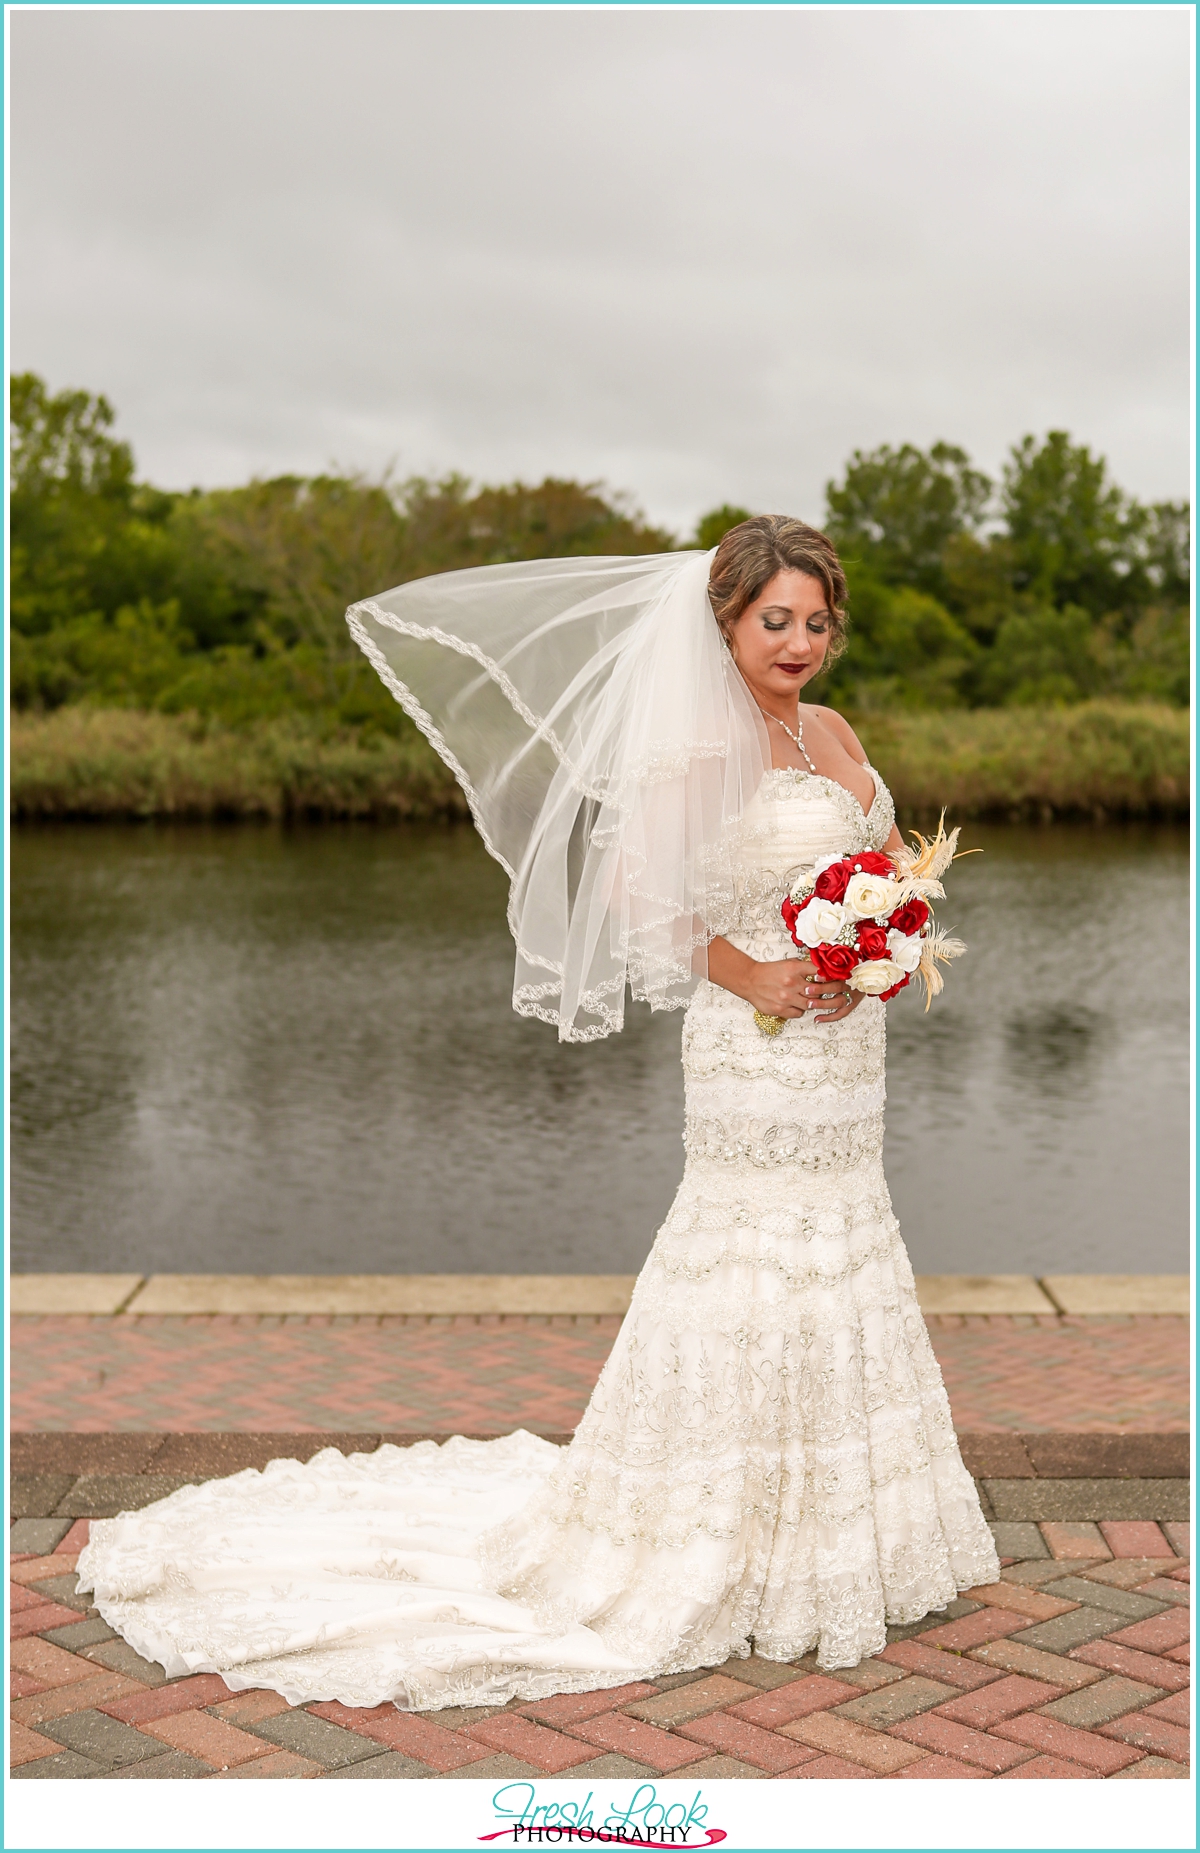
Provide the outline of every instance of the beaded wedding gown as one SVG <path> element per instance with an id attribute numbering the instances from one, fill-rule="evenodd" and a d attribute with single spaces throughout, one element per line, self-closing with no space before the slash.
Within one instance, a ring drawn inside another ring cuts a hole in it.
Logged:
<path id="1" fill-rule="evenodd" d="M 140 1512 L 95 1522 L 78 1570 L 106 1622 L 171 1675 L 214 1670 L 233 1688 L 270 1687 L 295 1704 L 320 1699 L 427 1709 L 598 1688 L 714 1664 L 750 1652 L 791 1661 L 815 1649 L 822 1668 L 848 1667 L 884 1647 L 886 1622 L 909 1623 L 1000 1574 L 992 1539 L 961 1457 L 882 1171 L 885 1005 L 871 998 L 835 1025 L 797 1018 L 769 1039 L 744 1000 L 703 981 L 684 1018 L 687 1164 L 678 1194 L 638 1279 L 629 1312 L 571 1445 L 562 1449 L 523 1431 L 487 1443 L 458 1439 L 344 1458 L 333 1450 L 181 1490 Z M 760 960 L 793 953 L 778 910 L 790 875 L 823 854 L 881 847 L 893 825 L 892 801 L 880 781 L 868 814 L 842 786 L 802 771 L 769 771 L 741 821 L 736 944 Z"/>

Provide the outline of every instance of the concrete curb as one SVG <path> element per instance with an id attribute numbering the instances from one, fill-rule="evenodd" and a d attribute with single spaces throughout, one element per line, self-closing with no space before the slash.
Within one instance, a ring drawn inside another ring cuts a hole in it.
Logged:
<path id="1" fill-rule="evenodd" d="M 364 1275 L 336 1276 L 25 1274 L 10 1279 L 10 1311 L 14 1316 L 225 1315 L 623 1315 L 629 1306 L 635 1275 Z M 1073 1276 L 986 1275 L 917 1275 L 918 1298 L 925 1315 L 1186 1316 L 1191 1306 L 1187 1275 Z"/>

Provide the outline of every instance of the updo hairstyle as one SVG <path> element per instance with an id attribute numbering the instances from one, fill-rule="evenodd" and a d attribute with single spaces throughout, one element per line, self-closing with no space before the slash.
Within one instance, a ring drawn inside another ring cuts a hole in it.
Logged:
<path id="1" fill-rule="evenodd" d="M 830 637 L 825 663 L 831 662 L 845 650 L 847 586 L 845 575 L 834 546 L 824 533 L 795 518 L 778 515 L 759 515 L 742 522 L 723 535 L 710 569 L 709 595 L 713 613 L 727 643 L 731 643 L 731 630 L 747 607 L 755 601 L 778 571 L 791 568 L 809 575 L 822 585 L 831 616 Z"/>

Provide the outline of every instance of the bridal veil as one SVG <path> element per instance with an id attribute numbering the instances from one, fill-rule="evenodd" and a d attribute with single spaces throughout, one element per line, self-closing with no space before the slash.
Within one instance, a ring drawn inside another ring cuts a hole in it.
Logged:
<path id="1" fill-rule="evenodd" d="M 417 580 L 349 607 L 351 632 L 389 689 L 457 776 L 485 845 L 510 875 L 509 924 L 517 947 L 514 1008 L 555 1024 L 563 1041 L 593 1041 L 623 1027 L 625 991 L 656 1008 L 681 1008 L 707 969 L 706 946 L 735 914 L 731 851 L 738 819 L 771 762 L 765 725 L 724 643 L 707 598 L 711 553 L 688 552 L 646 557 L 548 559 L 469 569 Z"/>

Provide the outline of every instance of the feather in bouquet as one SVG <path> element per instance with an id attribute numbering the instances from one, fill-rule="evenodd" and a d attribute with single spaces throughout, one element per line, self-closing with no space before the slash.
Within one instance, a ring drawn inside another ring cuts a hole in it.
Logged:
<path id="1" fill-rule="evenodd" d="M 914 844 L 887 854 L 871 851 L 822 858 L 815 863 L 811 876 L 794 885 L 782 904 L 783 917 L 794 942 L 809 954 L 820 977 L 887 1001 L 917 976 L 925 987 L 925 1009 L 944 986 L 939 966 L 966 951 L 963 942 L 942 932 L 935 923 L 930 902 L 945 897 L 940 878 L 957 854 L 958 828 L 946 835 L 943 815 L 932 840 L 913 831 Z"/>

